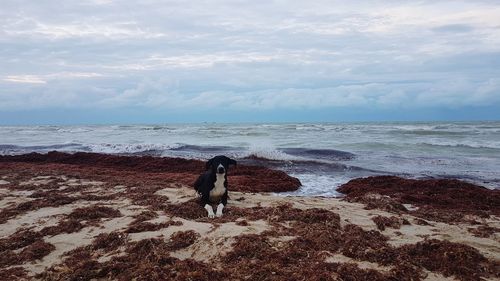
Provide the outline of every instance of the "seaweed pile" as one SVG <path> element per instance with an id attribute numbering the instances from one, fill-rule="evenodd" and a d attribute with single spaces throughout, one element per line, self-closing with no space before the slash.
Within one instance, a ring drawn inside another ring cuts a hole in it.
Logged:
<path id="1" fill-rule="evenodd" d="M 469 183 L 453 179 L 432 179 L 422 180 L 408 179 L 392 176 L 376 176 L 351 180 L 340 187 L 338 191 L 345 194 L 348 201 L 365 203 L 368 208 L 377 208 L 396 213 L 406 212 L 425 219 L 450 223 L 467 220 L 469 215 L 486 218 L 493 215 L 500 216 L 500 190 L 492 190 Z M 407 210 L 402 204 L 411 204 L 417 208 L 411 211 Z"/>
<path id="2" fill-rule="evenodd" d="M 53 151 L 46 154 L 32 153 L 20 155 L 6 155 L 0 156 L 0 164 L 14 163 L 21 164 L 37 164 L 38 169 L 42 163 L 44 168 L 55 171 L 59 170 L 63 174 L 76 173 L 85 178 L 95 178 L 101 176 L 111 175 L 112 178 L 122 176 L 127 182 L 134 181 L 138 183 L 153 183 L 160 184 L 166 182 L 179 182 L 184 184 L 191 185 L 200 173 L 204 171 L 204 161 L 176 158 L 144 156 L 126 156 L 79 152 L 73 154 Z M 281 192 L 297 190 L 301 185 L 299 180 L 288 175 L 284 172 L 259 166 L 239 165 L 230 171 L 229 175 L 231 183 L 231 189 L 237 191 L 262 192 Z M 25 165 L 17 165 L 17 168 L 30 168 Z M 9 166 L 0 165 L 0 169 Z"/>

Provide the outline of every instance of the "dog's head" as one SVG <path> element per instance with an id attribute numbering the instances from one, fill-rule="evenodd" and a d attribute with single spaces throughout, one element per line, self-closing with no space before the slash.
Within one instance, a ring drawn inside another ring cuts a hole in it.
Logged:
<path id="1" fill-rule="evenodd" d="M 206 162 L 206 170 L 210 170 L 215 174 L 224 174 L 228 171 L 229 165 L 236 165 L 237 163 L 236 161 L 225 156 L 220 155 L 222 156 L 216 156 Z"/>

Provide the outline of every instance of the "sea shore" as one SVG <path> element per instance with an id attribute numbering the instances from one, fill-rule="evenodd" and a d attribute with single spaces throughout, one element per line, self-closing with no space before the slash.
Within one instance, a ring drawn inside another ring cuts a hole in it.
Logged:
<path id="1" fill-rule="evenodd" d="M 388 176 L 383 176 L 352 180 L 338 189 L 346 196 L 341 198 L 303 197 L 283 197 L 278 192 L 293 191 L 300 187 L 300 181 L 283 172 L 258 166 L 239 165 L 228 173 L 230 199 L 223 217 L 208 219 L 205 210 L 200 206 L 191 185 L 204 168 L 204 162 L 177 158 L 140 157 L 85 153 L 72 154 L 51 152 L 47 154 L 34 153 L 15 156 L 0 156 L 0 280 L 288 280 L 498 280 L 500 273 L 500 190 L 492 190 L 456 180 L 411 180 Z"/>

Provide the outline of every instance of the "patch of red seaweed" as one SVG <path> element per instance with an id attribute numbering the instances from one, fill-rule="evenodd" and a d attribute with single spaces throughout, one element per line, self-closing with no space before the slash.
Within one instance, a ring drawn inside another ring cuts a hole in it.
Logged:
<path id="1" fill-rule="evenodd" d="M 369 201 L 362 199 L 368 194 L 379 194 L 383 196 L 388 196 L 397 202 L 412 204 L 420 208 L 410 213 L 427 219 L 450 222 L 463 220 L 464 215 L 470 214 L 485 217 L 492 215 L 500 215 L 500 190 L 492 190 L 466 182 L 452 179 L 431 179 L 425 180 L 405 179 L 393 176 L 378 176 L 351 180 L 340 187 L 338 191 L 346 194 L 346 199 L 350 201 L 362 202 L 368 205 Z"/>
<path id="2" fill-rule="evenodd" d="M 120 211 L 109 207 L 96 205 L 87 207 L 79 208 L 72 211 L 68 216 L 68 218 L 80 221 L 85 220 L 95 220 L 103 218 L 110 218 L 123 216 Z"/>
<path id="3" fill-rule="evenodd" d="M 47 255 L 54 250 L 55 250 L 55 246 L 49 243 L 39 240 L 41 241 L 37 241 L 23 249 L 18 256 L 19 260 L 19 262 L 23 262 L 35 260 L 40 259 Z"/>
<path id="4" fill-rule="evenodd" d="M 468 231 L 472 233 L 473 233 L 474 236 L 484 238 L 488 238 L 495 234 L 496 233 L 500 233 L 500 228 L 493 227 L 485 225 L 481 225 L 476 228 L 468 228 Z"/>
<path id="5" fill-rule="evenodd" d="M 72 154 L 53 151 L 46 154 L 33 153 L 13 156 L 8 155 L 0 156 L 0 168 L 13 163 L 34 164 L 38 166 L 56 167 L 53 165 L 59 165 L 60 171 L 67 174 L 72 170 L 84 175 L 88 178 L 96 178 L 102 175 L 107 175 L 108 179 L 114 176 L 120 181 L 125 184 L 132 182 L 138 183 L 143 182 L 162 184 L 166 182 L 180 182 L 190 186 L 205 169 L 203 161 L 175 158 L 144 156 L 123 156 L 93 153 L 86 153 L 80 152 Z M 268 192 L 296 191 L 301 185 L 299 180 L 280 171 L 258 166 L 239 165 L 229 171 L 230 190 L 241 191 Z"/>
<path id="6" fill-rule="evenodd" d="M 54 236 L 63 233 L 72 233 L 77 232 L 83 228 L 85 227 L 81 222 L 76 219 L 67 219 L 60 221 L 57 225 L 53 226 L 49 226 L 44 228 L 39 232 L 44 236 Z"/>
<path id="7" fill-rule="evenodd" d="M 0 280 L 26 280 L 29 278 L 25 269 L 21 267 L 9 267 L 11 268 L 4 269 L 0 269 Z"/>
<path id="8" fill-rule="evenodd" d="M 91 246 L 92 249 L 95 250 L 99 249 L 103 249 L 108 252 L 116 249 L 120 246 L 124 245 L 127 240 L 127 235 L 122 233 L 116 232 L 112 232 L 110 233 L 102 233 L 97 236 L 94 240 Z"/>
<path id="9" fill-rule="evenodd" d="M 399 250 L 406 256 L 405 259 L 414 264 L 425 268 L 430 271 L 439 272 L 446 276 L 454 276 L 461 280 L 482 280 L 481 277 L 490 276 L 500 277 L 499 263 L 493 263 L 489 261 L 474 248 L 466 245 L 433 239 L 420 242 L 414 245 L 408 245 L 402 246 Z"/>
<path id="10" fill-rule="evenodd" d="M 349 224 L 344 227 L 343 234 L 344 239 L 341 243 L 341 251 L 345 256 L 357 259 L 386 264 L 394 261 L 394 251 L 390 251 L 387 242 L 388 238 L 383 235 L 379 232 L 374 230 L 366 231 L 360 227 L 355 225 Z M 382 252 L 385 256 L 380 256 Z"/>
<path id="11" fill-rule="evenodd" d="M 166 207 L 164 211 L 172 216 L 180 217 L 186 219 L 191 220 L 195 220 L 207 217 L 207 213 L 205 209 L 197 202 L 198 201 L 194 199 L 187 202 L 182 203 L 178 204 L 171 204 Z"/>
<path id="12" fill-rule="evenodd" d="M 3 267 L 13 265 L 17 265 L 22 264 L 29 261 L 33 261 L 42 258 L 47 255 L 54 250 L 55 250 L 55 246 L 42 240 L 38 240 L 33 243 L 29 245 L 24 248 L 17 254 L 12 250 L 4 251 L 0 253 L 0 266 Z"/>
<path id="13" fill-rule="evenodd" d="M 386 227 L 388 227 L 398 229 L 404 224 L 405 225 L 409 225 L 410 223 L 408 220 L 401 218 L 393 216 L 389 217 L 385 217 L 379 215 L 372 218 L 372 219 L 377 226 L 378 230 L 384 231 Z"/>
<path id="14" fill-rule="evenodd" d="M 134 216 L 135 219 L 133 223 L 137 222 L 141 222 L 150 220 L 158 217 L 158 214 L 155 212 L 151 210 L 145 210 L 139 214 Z"/>
<path id="15" fill-rule="evenodd" d="M 40 233 L 27 229 L 22 229 L 17 231 L 13 234 L 6 238 L 0 239 L 0 252 L 22 248 L 31 244 L 43 237 Z"/>
<path id="16" fill-rule="evenodd" d="M 129 227 L 124 231 L 127 233 L 137 233 L 149 231 L 156 231 L 173 225 L 178 226 L 182 225 L 182 222 L 178 221 L 171 221 L 160 223 L 155 223 L 147 222 L 143 221 L 143 222 L 134 222 L 129 225 Z"/>
<path id="17" fill-rule="evenodd" d="M 151 187 L 136 187 L 132 189 L 127 190 L 126 195 L 128 198 L 132 199 L 132 203 L 136 205 L 150 206 L 152 210 L 160 210 L 166 207 L 168 201 L 168 197 L 163 195 L 153 194 L 158 190 L 162 188 L 158 186 L 153 186 Z"/>
<path id="18" fill-rule="evenodd" d="M 193 244 L 200 236 L 198 233 L 192 230 L 188 230 L 190 231 L 180 231 L 173 233 L 168 244 L 171 251 L 179 250 L 180 249 L 185 248 Z"/>

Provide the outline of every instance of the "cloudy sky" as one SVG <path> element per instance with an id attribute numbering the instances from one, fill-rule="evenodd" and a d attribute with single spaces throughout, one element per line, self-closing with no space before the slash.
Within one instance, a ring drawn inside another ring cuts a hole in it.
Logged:
<path id="1" fill-rule="evenodd" d="M 212 1 L 104 0 L 53 1 L 48 0 L 2 0 L 0 11 L 0 124 L 71 123 L 125 123 L 273 121 L 368 121 L 391 120 L 459 120 L 500 119 L 500 1 L 272 1 L 216 0 Z"/>

